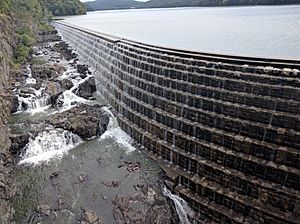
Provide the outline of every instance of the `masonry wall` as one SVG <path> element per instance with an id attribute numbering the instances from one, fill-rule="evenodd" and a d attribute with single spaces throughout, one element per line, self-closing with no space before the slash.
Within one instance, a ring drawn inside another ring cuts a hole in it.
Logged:
<path id="1" fill-rule="evenodd" d="M 89 62 L 95 69 L 101 93 L 113 108 L 118 118 L 121 128 L 134 138 L 148 155 L 159 162 L 169 175 L 173 182 L 174 191 L 187 200 L 195 212 L 191 217 L 199 223 L 296 223 L 300 222 L 300 76 L 300 61 L 262 59 L 205 54 L 155 47 L 71 27 L 63 23 L 56 23 L 56 27 L 64 39 L 71 44 L 81 57 Z"/>

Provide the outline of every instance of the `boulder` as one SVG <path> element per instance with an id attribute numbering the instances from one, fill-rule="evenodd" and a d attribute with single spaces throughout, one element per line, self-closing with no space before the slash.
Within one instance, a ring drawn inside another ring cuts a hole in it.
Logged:
<path id="1" fill-rule="evenodd" d="M 50 206 L 48 205 L 40 205 L 39 207 L 38 205 L 37 212 L 44 215 L 49 216 L 51 212 Z"/>
<path id="2" fill-rule="evenodd" d="M 23 102 L 22 101 L 21 106 L 23 110 L 27 110 L 29 106 L 28 105 L 27 103 Z"/>
<path id="3" fill-rule="evenodd" d="M 51 211 L 50 206 L 48 205 L 39 205 L 37 208 L 37 212 L 44 215 L 48 215 L 46 216 L 50 215 Z"/>
<path id="4" fill-rule="evenodd" d="M 29 133 L 24 133 L 22 134 L 12 134 L 10 135 L 11 145 L 10 150 L 11 154 L 15 155 L 19 155 L 20 154 L 22 149 L 29 143 L 30 135 Z"/>
<path id="5" fill-rule="evenodd" d="M 51 104 L 53 107 L 57 106 L 61 106 L 62 103 L 64 103 L 59 100 L 59 96 L 64 92 L 62 91 L 58 92 L 58 93 L 51 96 L 50 99 Z"/>
<path id="6" fill-rule="evenodd" d="M 51 80 L 56 78 L 61 75 L 62 75 L 65 70 L 65 69 L 63 66 L 56 64 L 52 65 L 33 65 L 31 66 L 32 76 L 34 78 L 46 79 L 50 79 Z"/>
<path id="7" fill-rule="evenodd" d="M 85 80 L 85 82 L 79 84 L 77 89 L 75 90 L 75 94 L 86 99 L 89 99 L 96 90 L 96 87 L 95 80 L 94 76 L 92 76 Z"/>
<path id="8" fill-rule="evenodd" d="M 65 59 L 69 61 L 76 58 L 78 56 L 70 49 L 68 44 L 62 41 L 58 43 L 53 46 L 53 50 L 61 54 Z"/>
<path id="9" fill-rule="evenodd" d="M 107 127 L 109 120 L 109 116 L 103 111 L 99 105 L 90 105 L 80 104 L 67 111 L 60 113 L 54 115 L 48 119 L 48 123 L 49 123 L 55 127 L 60 128 L 71 131 L 79 136 L 84 140 L 89 139 L 89 138 L 102 135 L 107 129 Z"/>
<path id="10" fill-rule="evenodd" d="M 93 222 L 97 221 L 98 217 L 97 216 L 94 212 L 88 211 L 87 210 L 84 214 L 85 220 L 89 223 L 95 223 Z"/>
<path id="11" fill-rule="evenodd" d="M 59 93 L 61 89 L 61 87 L 60 83 L 51 81 L 50 80 L 47 84 L 47 92 L 51 95 L 55 95 Z"/>
<path id="12" fill-rule="evenodd" d="M 71 80 L 67 79 L 64 79 L 60 81 L 60 82 L 62 89 L 66 90 L 70 90 L 74 85 Z"/>
<path id="13" fill-rule="evenodd" d="M 82 75 L 84 75 L 80 77 L 85 78 L 88 74 L 92 74 L 88 67 L 88 65 L 83 65 L 79 64 L 75 67 L 77 67 L 77 72 L 81 74 Z"/>

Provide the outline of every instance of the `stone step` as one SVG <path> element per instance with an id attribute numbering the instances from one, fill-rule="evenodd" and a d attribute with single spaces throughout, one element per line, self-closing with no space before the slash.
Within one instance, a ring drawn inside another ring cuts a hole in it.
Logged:
<path id="1" fill-rule="evenodd" d="M 300 100 L 300 83 L 299 79 L 294 79 L 290 78 L 286 81 L 283 76 L 280 80 L 274 80 L 274 78 L 268 82 L 266 82 L 267 78 L 261 75 L 259 79 L 257 77 L 257 82 L 253 82 L 253 79 L 244 80 L 240 78 L 243 73 L 239 72 L 229 75 L 227 70 L 213 69 L 209 69 L 201 67 L 184 66 L 178 65 L 182 69 L 178 70 L 174 64 L 158 65 L 149 63 L 149 58 L 145 57 L 141 60 L 140 56 L 131 55 L 129 56 L 123 53 L 117 54 L 115 53 L 118 60 L 126 63 L 127 66 L 130 66 L 134 69 L 146 68 L 142 70 L 147 72 L 147 75 L 157 75 L 164 78 L 164 81 L 175 81 L 187 84 L 196 84 L 200 87 L 218 87 L 225 90 L 241 92 L 245 92 L 252 94 L 274 97 L 277 97 L 287 99 Z M 172 67 L 168 67 L 168 65 L 172 65 Z M 137 59 L 134 57 L 140 57 Z"/>
<path id="2" fill-rule="evenodd" d="M 297 203 L 300 199 L 299 191 L 294 191 L 268 181 L 262 181 L 261 179 L 246 175 L 241 172 L 224 167 L 218 164 L 184 151 L 165 142 L 158 139 L 152 134 L 140 128 L 136 125 L 129 125 L 129 121 L 123 116 L 119 118 L 121 128 L 123 128 L 138 142 L 144 145 L 147 150 L 146 154 L 151 157 L 155 156 L 155 160 L 159 161 L 161 165 L 166 165 L 166 161 L 171 161 L 171 164 L 167 165 L 169 167 L 171 166 L 173 171 L 178 173 L 182 172 L 182 166 L 186 171 L 184 175 L 190 175 L 190 179 L 195 181 L 204 179 L 212 181 L 222 185 L 224 189 L 229 189 L 233 192 L 258 200 L 262 200 L 266 203 L 287 212 L 292 212 L 297 211 Z M 185 158 L 188 163 L 181 164 L 180 157 Z M 169 154 L 165 150 L 169 150 Z M 153 153 L 157 154 L 156 157 Z"/>
<path id="3" fill-rule="evenodd" d="M 282 151 L 280 151 L 281 149 L 274 145 L 273 148 L 273 149 L 270 148 L 270 144 L 268 144 L 264 143 L 263 146 L 264 146 L 264 150 L 262 150 L 267 152 L 266 153 L 266 154 L 270 154 L 270 152 L 265 150 L 268 148 L 269 148 L 274 151 L 275 152 L 271 153 L 273 155 L 277 155 L 271 160 L 273 160 L 280 163 L 282 160 L 278 159 L 283 156 L 285 157 L 286 156 L 289 154 L 293 153 L 293 148 L 292 150 L 292 148 Z M 290 156 L 289 158 L 293 159 L 292 158 L 297 160 L 298 157 L 299 159 L 299 152 L 296 150 L 294 150 L 295 151 L 294 154 L 296 156 Z M 236 141 L 245 141 L 243 137 L 239 138 L 238 136 L 232 136 L 235 140 Z M 138 102 L 140 101 L 136 99 L 134 100 L 138 103 L 135 105 L 142 106 L 143 106 L 143 102 Z M 152 109 L 157 111 L 156 112 L 156 113 L 159 111 L 156 107 L 155 109 L 150 105 L 145 106 Z M 299 165 L 299 163 L 295 162 L 294 163 L 292 159 L 291 161 L 291 164 L 295 166 Z M 127 95 L 127 94 L 123 92 L 122 95 L 123 95 L 123 99 L 125 102 L 126 98 L 125 96 Z M 237 148 L 238 152 L 242 152 L 241 150 L 241 146 L 239 149 L 239 147 Z M 259 142 L 256 144 L 260 145 L 263 143 Z M 253 144 L 256 142 L 251 141 L 251 144 Z M 178 118 L 177 120 L 182 120 L 182 118 Z M 260 157 L 262 156 L 260 155 L 253 154 Z M 218 136 L 215 132 L 214 135 L 214 136 Z M 165 114 L 167 114 L 164 112 L 160 112 Z M 262 153 L 258 151 L 259 153 L 260 154 Z M 121 94 L 119 91 L 119 95 Z M 169 123 L 173 123 L 175 122 L 171 122 Z M 194 136 L 192 135 L 192 137 L 196 137 Z M 130 105 L 129 105 L 127 106 L 132 106 Z M 138 111 L 143 111 L 141 110 L 140 110 Z M 171 115 L 169 116 L 174 116 L 172 115 Z M 223 134 L 223 133 L 224 132 L 220 133 Z"/>

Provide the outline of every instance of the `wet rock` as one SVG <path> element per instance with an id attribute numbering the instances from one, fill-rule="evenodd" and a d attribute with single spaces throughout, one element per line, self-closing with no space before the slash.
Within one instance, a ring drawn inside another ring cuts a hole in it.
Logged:
<path id="1" fill-rule="evenodd" d="M 84 215 L 85 215 L 85 220 L 89 223 L 95 223 L 93 222 L 97 221 L 98 217 L 97 216 L 94 212 L 86 211 Z"/>
<path id="2" fill-rule="evenodd" d="M 132 223 L 151 224 L 149 223 L 165 224 L 169 224 L 180 223 L 174 204 L 170 204 L 171 200 L 170 201 L 162 195 L 162 193 L 159 189 L 150 187 L 146 184 L 142 184 L 144 185 L 136 186 L 137 192 L 130 195 L 124 196 L 117 195 L 113 202 L 113 214 L 116 224 Z M 141 191 L 141 189 L 147 189 L 146 192 Z"/>
<path id="3" fill-rule="evenodd" d="M 119 182 L 121 181 L 114 180 L 113 181 L 102 183 L 106 186 L 109 187 L 113 187 L 114 188 L 119 187 L 121 183 Z"/>
<path id="4" fill-rule="evenodd" d="M 23 88 L 18 92 L 21 94 L 30 95 L 35 94 L 35 90 L 31 88 Z"/>
<path id="5" fill-rule="evenodd" d="M 48 205 L 39 205 L 37 209 L 37 212 L 41 214 L 49 216 L 51 212 L 50 206 Z"/>
<path id="6" fill-rule="evenodd" d="M 62 41 L 58 43 L 53 46 L 53 50 L 61 54 L 65 59 L 69 61 L 76 58 L 78 56 L 70 49 L 68 44 Z"/>
<path id="7" fill-rule="evenodd" d="M 49 95 L 55 95 L 60 92 L 61 88 L 61 85 L 57 82 L 50 81 L 48 82 L 47 83 L 47 91 Z"/>
<path id="8" fill-rule="evenodd" d="M 88 139 L 95 136 L 99 136 L 103 134 L 107 130 L 107 126 L 109 121 L 109 116 L 103 111 L 99 105 L 93 105 L 95 106 L 81 104 L 69 110 L 62 113 L 56 114 L 49 118 L 47 121 L 55 127 L 60 128 L 71 131 L 79 136 L 84 140 Z"/>
<path id="9" fill-rule="evenodd" d="M 88 65 L 83 65 L 79 64 L 75 67 L 77 68 L 77 72 L 81 74 L 81 78 L 85 78 L 88 74 L 92 74 L 93 73 L 89 70 Z"/>
<path id="10" fill-rule="evenodd" d="M 85 82 L 79 84 L 77 89 L 75 90 L 75 94 L 86 99 L 89 99 L 96 90 L 95 78 L 92 76 L 93 77 L 89 77 Z"/>
<path id="11" fill-rule="evenodd" d="M 39 32 L 38 38 L 38 42 L 41 43 L 49 42 L 60 41 L 61 39 L 61 38 L 58 34 L 57 30 L 53 29 L 54 30 L 47 30 Z"/>
<path id="12" fill-rule="evenodd" d="M 53 107 L 57 106 L 61 106 L 63 103 L 63 101 L 59 100 L 60 95 L 64 92 L 62 91 L 58 92 L 58 93 L 51 96 L 50 99 L 51 104 Z"/>
<path id="13" fill-rule="evenodd" d="M 46 79 L 52 80 L 63 74 L 63 73 L 65 70 L 65 68 L 63 66 L 56 64 L 52 65 L 32 65 L 31 67 L 32 73 L 32 77 L 34 78 L 38 78 L 43 80 Z"/>
<path id="14" fill-rule="evenodd" d="M 78 176 L 78 180 L 81 182 L 83 182 L 87 181 L 87 176 L 84 174 L 82 174 Z"/>
<path id="15" fill-rule="evenodd" d="M 14 96 L 11 101 L 11 113 L 13 113 L 17 112 L 19 105 L 18 97 L 16 96 Z"/>
<path id="16" fill-rule="evenodd" d="M 27 110 L 29 106 L 28 105 L 27 103 L 23 102 L 22 101 L 21 106 L 23 110 Z"/>
<path id="17" fill-rule="evenodd" d="M 62 207 L 65 203 L 64 199 L 60 197 L 57 199 L 58 207 L 60 209 L 62 209 Z"/>
<path id="18" fill-rule="evenodd" d="M 22 149 L 29 143 L 30 135 L 29 133 L 21 134 L 12 134 L 10 135 L 11 145 L 10 150 L 11 154 L 15 155 L 19 155 L 20 154 Z"/>
<path id="19" fill-rule="evenodd" d="M 131 172 L 139 170 L 141 167 L 141 165 L 139 161 L 131 162 L 129 162 L 125 161 L 125 163 L 127 167 L 127 171 Z"/>
<path id="20" fill-rule="evenodd" d="M 102 193 L 101 192 L 101 196 L 103 200 L 107 200 L 107 197 Z"/>
<path id="21" fill-rule="evenodd" d="M 71 80 L 67 79 L 64 79 L 60 81 L 60 82 L 62 89 L 66 90 L 70 90 L 74 85 Z"/>
<path id="22" fill-rule="evenodd" d="M 84 213 L 83 218 L 81 222 L 83 224 L 83 223 L 92 224 L 103 224 L 102 219 L 100 217 L 99 218 L 95 212 L 87 210 L 84 210 Z"/>
<path id="23" fill-rule="evenodd" d="M 59 173 L 59 171 L 57 171 L 53 172 L 50 176 L 50 179 L 54 179 L 54 178 L 58 177 Z"/>

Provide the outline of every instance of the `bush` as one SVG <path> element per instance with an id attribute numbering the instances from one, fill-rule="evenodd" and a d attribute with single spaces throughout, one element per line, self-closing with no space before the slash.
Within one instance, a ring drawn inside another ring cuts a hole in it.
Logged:
<path id="1" fill-rule="evenodd" d="M 36 41 L 35 36 L 32 32 L 27 26 L 24 26 L 18 30 L 16 35 L 17 41 L 17 45 L 14 52 L 15 60 L 15 62 L 19 63 L 23 61 L 28 57 L 31 50 L 32 45 L 35 44 Z"/>
<path id="2" fill-rule="evenodd" d="M 22 45 L 18 45 L 15 50 L 15 62 L 20 63 L 24 61 L 29 55 L 31 48 L 27 46 Z"/>

